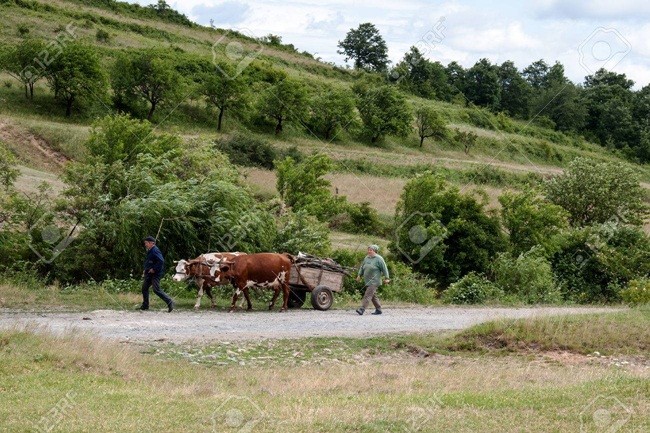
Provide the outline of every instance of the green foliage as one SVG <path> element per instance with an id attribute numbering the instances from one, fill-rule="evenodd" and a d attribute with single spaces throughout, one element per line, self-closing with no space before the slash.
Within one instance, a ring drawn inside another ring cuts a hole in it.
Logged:
<path id="1" fill-rule="evenodd" d="M 416 271 L 432 276 L 443 285 L 448 285 L 471 271 L 483 272 L 487 270 L 492 259 L 497 253 L 505 250 L 506 242 L 497 217 L 486 214 L 484 202 L 480 202 L 473 196 L 460 193 L 457 188 L 449 185 L 439 176 L 429 173 L 425 173 L 414 178 L 406 184 L 397 205 L 395 219 L 396 228 L 395 237 L 389 248 L 406 262 L 411 262 Z"/>
<path id="2" fill-rule="evenodd" d="M 357 102 L 357 106 L 363 123 L 363 134 L 370 139 L 372 143 L 379 142 L 385 135 L 407 136 L 411 129 L 412 114 L 403 94 L 391 86 L 387 85 L 372 88 L 360 95 Z"/>
<path id="3" fill-rule="evenodd" d="M 262 116 L 270 119 L 275 122 L 275 131 L 276 135 L 281 133 L 286 122 L 299 122 L 305 119 L 306 115 L 308 96 L 307 90 L 303 83 L 297 80 L 290 78 L 285 78 L 265 88 L 257 104 L 257 110 Z"/>
<path id="4" fill-rule="evenodd" d="M 338 53 L 345 56 L 345 61 L 353 60 L 355 68 L 369 71 L 384 72 L 389 64 L 387 44 L 373 23 L 361 23 L 357 29 L 350 29 L 343 41 L 339 41 L 338 46 L 339 48 Z"/>
<path id="5" fill-rule="evenodd" d="M 430 305 L 436 303 L 437 293 L 435 286 L 434 281 L 426 277 L 413 272 L 410 267 L 405 264 L 398 262 L 389 262 L 387 265 L 391 274 L 391 283 L 380 286 L 379 290 L 379 296 L 384 300 L 388 301 L 407 302 L 425 305 Z"/>
<path id="6" fill-rule="evenodd" d="M 104 43 L 109 43 L 111 39 L 111 34 L 107 31 L 103 29 L 99 28 L 101 29 L 97 29 L 96 34 L 96 38 L 97 42 Z"/>
<path id="7" fill-rule="evenodd" d="M 271 170 L 274 168 L 274 162 L 278 156 L 276 150 L 268 142 L 253 135 L 242 132 L 236 132 L 234 134 L 215 140 L 215 148 L 227 155 L 232 163 L 237 165 L 259 167 Z"/>
<path id="8" fill-rule="evenodd" d="M 153 126 L 147 121 L 134 120 L 128 115 L 115 115 L 105 117 L 95 122 L 86 146 L 91 156 L 95 157 L 105 164 L 121 163 L 128 167 L 133 165 L 138 161 L 139 155 L 144 153 L 159 157 L 167 152 L 178 150 L 181 143 L 178 137 L 164 134 L 160 135 L 153 133 Z"/>
<path id="9" fill-rule="evenodd" d="M 499 105 L 501 94 L 501 86 L 499 76 L 499 68 L 491 63 L 488 59 L 483 58 L 467 71 L 464 78 L 464 93 L 468 100 L 474 104 L 487 107 L 491 109 L 496 109 Z"/>
<path id="10" fill-rule="evenodd" d="M 403 60 L 392 69 L 389 78 L 398 81 L 401 87 L 411 93 L 424 98 L 446 100 L 450 100 L 450 91 L 447 80 L 447 75 L 443 66 L 438 62 L 432 62 L 422 55 L 418 48 L 414 46 L 404 55 Z"/>
<path id="11" fill-rule="evenodd" d="M 230 64 L 222 61 L 218 66 L 218 69 L 204 74 L 200 77 L 199 91 L 205 98 L 207 103 L 218 110 L 217 130 L 221 131 L 223 118 L 226 111 L 233 111 L 236 113 L 244 107 L 248 99 L 248 95 L 246 91 L 246 83 L 242 74 L 238 74 Z"/>
<path id="12" fill-rule="evenodd" d="M 147 110 L 147 119 L 152 120 L 156 107 L 177 103 L 184 94 L 185 88 L 185 80 L 176 69 L 177 61 L 172 51 L 159 49 L 146 49 L 134 51 L 121 52 L 113 67 L 111 75 L 112 86 L 115 94 L 115 103 L 118 108 L 128 111 L 135 115 L 140 116 Z M 144 105 L 148 105 L 148 109 Z"/>
<path id="13" fill-rule="evenodd" d="M 97 51 L 93 47 L 76 43 L 70 43 L 64 46 L 60 54 L 46 67 L 46 79 L 56 98 L 64 102 L 66 107 L 66 117 L 71 116 L 73 105 L 78 102 L 95 103 L 103 103 L 106 97 L 108 89 L 108 81 L 101 65 Z"/>
<path id="14" fill-rule="evenodd" d="M 279 218 L 277 236 L 274 242 L 273 251 L 284 252 L 296 254 L 300 251 L 319 256 L 327 255 L 330 248 L 329 235 L 329 231 L 326 226 L 315 218 L 305 212 L 300 211 L 298 212 L 289 212 Z"/>
<path id="15" fill-rule="evenodd" d="M 608 223 L 600 225 L 571 230 L 565 233 L 555 241 L 556 245 L 555 250 L 550 259 L 554 274 L 565 299 L 580 303 L 595 302 L 611 302 L 620 300 L 620 288 L 633 279 L 650 275 L 650 238 L 640 229 L 615 223 Z"/>
<path id="16" fill-rule="evenodd" d="M 645 193 L 639 182 L 638 175 L 634 169 L 622 163 L 612 162 L 597 162 L 582 158 L 578 158 L 570 163 L 568 168 L 564 173 L 553 178 L 545 186 L 547 198 L 552 202 L 566 209 L 569 213 L 569 221 L 574 226 L 580 227 L 615 220 L 629 224 L 640 225 L 648 211 L 648 206 L 644 203 Z"/>
<path id="17" fill-rule="evenodd" d="M 650 280 L 648 277 L 632 280 L 628 283 L 627 287 L 620 292 L 621 298 L 626 304 L 636 306 L 650 304 Z"/>
<path id="18" fill-rule="evenodd" d="M 20 173 L 18 169 L 15 167 L 16 161 L 14 156 L 3 146 L 2 142 L 0 142 L 0 186 L 7 192 L 13 185 Z"/>
<path id="19" fill-rule="evenodd" d="M 501 87 L 500 91 L 499 110 L 506 112 L 511 116 L 525 119 L 529 117 L 530 101 L 533 91 L 531 85 L 521 76 L 513 61 L 506 61 L 500 65 L 498 73 Z"/>
<path id="20" fill-rule="evenodd" d="M 379 217 L 378 212 L 366 202 L 358 204 L 352 203 L 345 201 L 340 207 L 341 216 L 330 221 L 330 227 L 339 229 L 351 233 L 380 234 L 387 231 Z"/>
<path id="21" fill-rule="evenodd" d="M 102 149 L 111 149 L 112 140 L 126 144 L 119 149 L 133 147 L 128 142 L 131 130 L 141 133 L 152 127 L 146 122 L 135 121 L 124 116 L 106 118 L 99 123 L 90 141 L 94 154 L 88 161 L 70 163 L 67 167 L 63 177 L 67 185 L 60 208 L 60 215 L 84 227 L 75 239 L 52 264 L 50 272 L 62 281 L 84 280 L 90 278 L 101 280 L 109 276 L 123 278 L 131 274 L 137 275 L 143 251 L 141 241 L 145 235 L 158 233 L 159 244 L 169 261 L 195 256 L 211 249 L 254 252 L 271 250 L 276 236 L 275 221 L 269 212 L 257 206 L 249 192 L 235 184 L 236 172 L 224 155 L 206 146 L 164 147 L 171 143 L 178 143 L 178 137 L 157 136 L 152 133 L 144 146 L 138 147 L 134 157 L 119 159 L 112 155 L 106 158 L 101 155 Z"/>
<path id="22" fill-rule="evenodd" d="M 329 157 L 324 154 L 314 154 L 301 163 L 296 163 L 292 158 L 288 157 L 283 160 L 276 163 L 277 177 L 277 188 L 283 200 L 296 211 L 301 210 L 307 210 L 311 207 L 329 201 L 331 196 L 330 187 L 330 182 L 322 177 L 332 170 L 332 163 Z"/>
<path id="23" fill-rule="evenodd" d="M 416 127 L 420 141 L 420 147 L 422 147 L 425 139 L 431 137 L 442 139 L 447 136 L 447 129 L 444 121 L 437 111 L 428 106 L 421 106 L 417 108 L 415 115 Z"/>
<path id="24" fill-rule="evenodd" d="M 320 93 L 311 100 L 311 113 L 309 121 L 310 127 L 316 132 L 320 134 L 327 140 L 333 139 L 341 129 L 347 129 L 352 125 L 356 124 L 355 100 L 348 91 L 337 88 L 328 88 Z"/>
<path id="25" fill-rule="evenodd" d="M 514 258 L 510 254 L 504 253 L 500 254 L 490 267 L 495 283 L 504 290 L 506 295 L 513 295 L 518 300 L 528 303 L 558 303 L 563 299 L 556 285 L 550 263 L 543 255 L 543 251 L 534 248 Z"/>
<path id="26" fill-rule="evenodd" d="M 523 192 L 515 192 L 507 191 L 498 198 L 501 205 L 501 216 L 503 224 L 508 232 L 513 255 L 518 255 L 527 251 L 537 245 L 549 247 L 549 241 L 563 229 L 568 228 L 568 213 L 561 207 L 551 203 L 542 198 L 534 190 L 528 189 Z"/>
<path id="27" fill-rule="evenodd" d="M 19 36 L 23 37 L 27 36 L 30 32 L 30 29 L 28 25 L 26 24 L 19 24 L 17 27 L 17 31 Z"/>
<path id="28" fill-rule="evenodd" d="M 477 134 L 471 131 L 462 131 L 456 128 L 454 131 L 454 135 L 453 137 L 454 141 L 463 146 L 465 154 L 469 155 L 470 151 L 476 144 L 478 138 Z"/>
<path id="29" fill-rule="evenodd" d="M 452 284 L 443 292 L 442 297 L 443 302 L 455 304 L 482 304 L 491 301 L 498 301 L 503 295 L 502 290 L 496 285 L 490 281 L 483 275 L 471 272 L 458 281 Z"/>
<path id="30" fill-rule="evenodd" d="M 25 92 L 25 97 L 33 99 L 35 83 L 41 79 L 46 71 L 35 62 L 35 59 L 40 59 L 39 54 L 44 50 L 45 46 L 44 42 L 39 39 L 31 38 L 23 39 L 17 46 L 0 46 L 0 70 L 5 72 L 17 80 L 24 86 Z"/>

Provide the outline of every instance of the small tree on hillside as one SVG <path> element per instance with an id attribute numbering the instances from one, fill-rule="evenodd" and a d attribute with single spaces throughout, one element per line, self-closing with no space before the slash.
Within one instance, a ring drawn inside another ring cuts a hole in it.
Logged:
<path id="1" fill-rule="evenodd" d="M 116 99 L 132 107 L 137 104 L 146 103 L 149 107 L 146 119 L 151 120 L 157 107 L 164 104 L 170 104 L 178 101 L 182 96 L 184 88 L 184 80 L 175 68 L 175 62 L 172 55 L 167 51 L 150 49 L 121 54 L 114 65 L 111 77 Z"/>
<path id="2" fill-rule="evenodd" d="M 46 71 L 35 60 L 39 59 L 39 54 L 43 51 L 45 44 L 39 39 L 28 38 L 22 41 L 19 45 L 12 47 L 8 46 L 0 47 L 0 70 L 5 72 L 20 82 L 24 87 L 26 98 L 33 99 L 35 83 L 42 78 Z"/>
<path id="3" fill-rule="evenodd" d="M 391 86 L 386 85 L 370 89 L 358 98 L 357 107 L 360 113 L 363 124 L 363 133 L 374 143 L 379 142 L 385 135 L 407 136 L 411 129 L 412 115 L 409 107 L 403 94 Z"/>
<path id="4" fill-rule="evenodd" d="M 466 155 L 470 155 L 470 150 L 475 146 L 478 138 L 478 135 L 473 132 L 469 131 L 465 132 L 455 128 L 454 140 L 462 145 Z"/>
<path id="5" fill-rule="evenodd" d="M 281 133 L 285 122 L 294 122 L 302 120 L 306 116 L 307 101 L 308 93 L 304 85 L 298 81 L 290 78 L 286 78 L 270 86 L 266 89 L 258 102 L 258 109 L 259 113 L 266 117 L 274 120 L 276 124 L 275 131 L 276 135 Z"/>
<path id="6" fill-rule="evenodd" d="M 227 73 L 215 72 L 205 74 L 200 78 L 199 91 L 205 98 L 207 103 L 215 107 L 218 111 L 217 130 L 220 131 L 222 127 L 223 116 L 226 111 L 235 110 L 244 106 L 247 98 L 246 89 L 246 84 L 242 75 L 234 74 L 234 69 L 230 64 L 225 63 L 218 65 L 221 70 Z"/>
<path id="7" fill-rule="evenodd" d="M 354 123 L 356 119 L 354 98 L 346 91 L 342 89 L 329 89 L 315 97 L 311 102 L 311 117 L 310 122 L 317 131 L 322 134 L 326 140 L 330 140 L 335 133 L 341 128 L 346 128 L 350 123 Z"/>
<path id="8" fill-rule="evenodd" d="M 56 98 L 62 100 L 65 104 L 67 117 L 71 117 L 73 105 L 80 100 L 95 102 L 104 100 L 108 89 L 108 83 L 95 48 L 88 46 L 74 43 L 65 46 L 62 51 L 46 69 L 46 78 Z"/>
<path id="9" fill-rule="evenodd" d="M 445 124 L 439 113 L 430 107 L 422 106 L 416 110 L 416 126 L 420 140 L 420 147 L 423 147 L 424 140 L 429 137 L 444 138 L 447 132 Z"/>

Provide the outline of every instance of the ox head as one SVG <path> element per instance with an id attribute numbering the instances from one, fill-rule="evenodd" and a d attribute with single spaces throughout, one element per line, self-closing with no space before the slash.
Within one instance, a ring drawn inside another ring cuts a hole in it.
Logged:
<path id="1" fill-rule="evenodd" d="M 216 283 L 226 280 L 231 276 L 230 272 L 232 268 L 233 262 L 229 261 L 217 261 L 211 265 L 210 271 L 210 275 L 214 277 Z"/>
<path id="2" fill-rule="evenodd" d="M 189 276 L 188 271 L 188 264 L 189 262 L 185 260 L 180 260 L 179 262 L 178 260 L 175 270 L 175 275 L 172 277 L 173 281 L 177 281 L 178 282 L 186 280 Z"/>

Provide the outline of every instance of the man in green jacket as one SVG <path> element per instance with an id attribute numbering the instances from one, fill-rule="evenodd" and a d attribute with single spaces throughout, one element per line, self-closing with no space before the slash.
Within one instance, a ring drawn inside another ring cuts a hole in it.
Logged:
<path id="1" fill-rule="evenodd" d="M 376 295 L 377 289 L 382 283 L 382 274 L 385 278 L 384 283 L 388 284 L 390 282 L 388 269 L 383 258 L 378 253 L 379 247 L 376 245 L 370 245 L 368 248 L 368 254 L 365 258 L 358 272 L 357 281 L 360 281 L 362 276 L 365 282 L 366 288 L 361 307 L 355 311 L 362 316 L 371 300 L 375 308 L 373 315 L 377 315 L 382 314 L 381 306 Z"/>

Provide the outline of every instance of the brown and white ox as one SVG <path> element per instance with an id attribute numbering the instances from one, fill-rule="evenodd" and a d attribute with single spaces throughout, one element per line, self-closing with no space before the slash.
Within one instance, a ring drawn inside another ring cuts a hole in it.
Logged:
<path id="1" fill-rule="evenodd" d="M 249 289 L 254 287 L 269 288 L 274 289 L 274 294 L 268 310 L 272 310 L 280 291 L 283 291 L 283 304 L 280 312 L 287 311 L 290 290 L 289 285 L 291 268 L 294 257 L 288 254 L 266 253 L 257 253 L 238 256 L 231 259 L 212 266 L 211 273 L 214 277 L 216 282 L 227 281 L 231 282 L 235 289 L 232 300 L 230 311 L 234 311 L 238 296 L 242 291 L 247 302 L 247 309 L 251 311 L 252 305 L 249 295 Z"/>
<path id="2" fill-rule="evenodd" d="M 245 254 L 240 252 L 215 252 L 203 254 L 194 259 L 178 261 L 175 270 L 175 274 L 172 279 L 179 282 L 189 279 L 193 279 L 197 286 L 197 299 L 193 309 L 199 309 L 204 290 L 211 302 L 211 309 L 216 307 L 215 299 L 212 294 L 211 288 L 218 285 L 225 285 L 229 281 L 221 281 L 217 282 L 210 272 L 211 267 Z"/>

